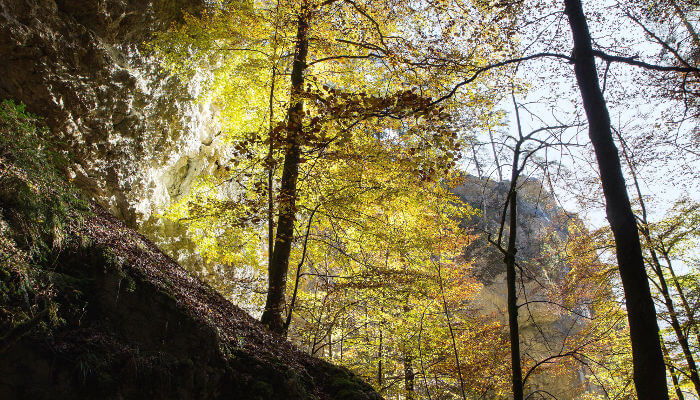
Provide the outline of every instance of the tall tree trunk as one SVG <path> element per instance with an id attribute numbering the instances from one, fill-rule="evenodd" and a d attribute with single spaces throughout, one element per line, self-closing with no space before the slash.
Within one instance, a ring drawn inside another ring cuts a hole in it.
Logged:
<path id="1" fill-rule="evenodd" d="M 522 400 L 524 396 L 521 355 L 520 350 L 517 293 L 516 257 L 517 249 L 517 188 L 520 172 L 520 163 L 521 147 L 525 140 L 522 133 L 522 129 L 518 106 L 513 93 L 512 95 L 519 137 L 514 148 L 511 170 L 511 181 L 506 201 L 509 214 L 509 223 L 508 246 L 504 253 L 504 262 L 506 266 L 507 302 L 507 307 L 509 322 L 509 334 L 511 354 L 511 377 L 513 400 Z M 500 247 L 506 216 L 506 209 L 504 207 L 498 241 L 498 246 Z"/>
<path id="2" fill-rule="evenodd" d="M 609 113 L 601 90 L 592 49 L 592 42 L 583 8 L 580 0 L 565 0 L 565 11 L 568 17 L 574 44 L 574 68 L 589 125 L 589 136 L 594 147 L 600 171 L 602 185 L 606 201 L 606 212 L 615 240 L 620 273 L 625 294 L 633 356 L 635 386 L 639 400 L 661 400 L 668 399 L 664 361 L 659 340 L 659 332 L 654 305 L 643 260 L 639 235 L 627 192 L 618 152 L 613 139 Z"/>
<path id="3" fill-rule="evenodd" d="M 377 359 L 378 357 L 377 374 L 377 381 L 380 391 L 383 383 L 383 332 L 380 324 L 379 331 L 379 339 L 378 352 Z"/>
<path id="4" fill-rule="evenodd" d="M 438 280 L 444 313 L 451 339 L 455 360 L 455 364 L 457 368 L 462 399 L 466 400 L 465 386 L 460 363 L 458 347 L 457 347 L 455 334 L 451 320 L 448 304 L 446 300 L 442 274 L 442 257 L 441 250 L 438 249 L 437 265 Z M 439 229 L 440 239 L 440 243 L 442 243 L 442 225 L 440 221 Z"/>
<path id="5" fill-rule="evenodd" d="M 345 319 L 341 319 L 341 327 L 340 346 L 340 362 L 342 363 L 344 355 L 344 349 L 345 329 Z"/>
<path id="6" fill-rule="evenodd" d="M 510 197 L 510 220 L 508 248 L 504 259 L 507 271 L 507 305 L 509 321 L 509 328 L 511 355 L 512 386 L 513 400 L 522 400 L 524 395 L 519 338 L 518 311 L 516 285 L 516 268 L 515 264 L 516 244 L 517 212 L 517 190 L 511 190 Z M 516 160 L 513 165 L 518 165 Z M 515 188 L 514 183 L 511 187 Z"/>
<path id="7" fill-rule="evenodd" d="M 267 188 L 268 190 L 267 203 L 268 253 L 268 260 L 271 260 L 274 248 L 274 196 L 273 192 L 274 186 L 274 174 L 275 170 L 274 159 L 275 144 L 274 123 L 274 96 L 276 84 L 277 72 L 278 30 L 279 32 L 279 12 L 280 0 L 277 0 L 276 15 L 274 27 L 274 34 L 272 46 L 271 71 L 271 79 L 269 96 L 268 101 L 269 125 L 269 140 L 268 153 L 266 158 L 268 177 Z"/>
<path id="8" fill-rule="evenodd" d="M 303 90 L 304 74 L 307 67 L 309 13 L 307 7 L 303 6 L 298 19 L 295 52 L 291 75 L 291 84 L 290 103 L 287 115 L 287 132 L 285 156 L 280 187 L 278 222 L 274 248 L 268 269 L 268 292 L 264 311 L 261 320 L 265 324 L 274 332 L 284 334 L 284 322 L 282 316 L 285 304 L 286 281 L 293 238 L 293 234 L 296 212 L 297 184 L 300 160 L 300 147 L 299 138 L 302 130 L 303 102 L 300 95 Z"/>

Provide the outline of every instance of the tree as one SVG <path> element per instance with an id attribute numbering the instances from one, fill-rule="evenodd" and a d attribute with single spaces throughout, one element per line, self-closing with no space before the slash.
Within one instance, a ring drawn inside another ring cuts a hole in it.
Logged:
<path id="1" fill-rule="evenodd" d="M 659 332 L 655 310 L 644 265 L 640 241 L 635 219 L 628 196 L 617 149 L 614 143 L 609 114 L 599 83 L 587 22 L 580 0 L 565 0 L 566 12 L 569 19 L 574 42 L 574 69 L 589 124 L 589 136 L 594 147 L 600 170 L 601 180 L 606 201 L 606 214 L 615 238 L 619 268 L 625 293 L 630 330 L 634 367 L 635 386 L 640 399 L 668 399 L 665 371 L 665 364 L 659 341 Z"/>
<path id="2" fill-rule="evenodd" d="M 656 280 L 652 279 L 651 281 L 662 296 L 664 305 L 667 311 L 668 320 L 677 339 L 688 367 L 688 375 L 695 388 L 696 393 L 700 393 L 700 381 L 695 360 L 689 345 L 688 334 L 682 329 L 675 302 L 669 288 L 664 270 L 668 268 L 675 279 L 673 268 L 670 257 L 665 257 L 668 263 L 665 268 L 662 264 L 658 252 L 667 253 L 666 248 L 672 248 L 677 243 L 686 239 L 686 235 L 691 236 L 695 229 L 693 222 L 697 205 L 691 204 L 685 209 L 677 203 L 674 208 L 679 207 L 684 217 L 684 222 L 676 218 L 671 228 L 656 238 L 652 238 L 652 228 L 648 218 L 646 202 L 642 193 L 635 161 L 622 136 L 616 131 L 619 140 L 622 146 L 622 153 L 632 178 L 637 195 L 637 202 L 640 208 L 638 219 L 638 228 L 643 241 L 643 251 L 645 251 L 645 260 L 654 273 Z M 683 302 L 689 320 L 697 336 L 697 327 L 694 323 L 694 317 L 690 311 L 683 291 L 676 282 L 678 293 Z M 676 371 L 669 370 L 675 388 L 678 393 L 678 380 Z M 661 340 L 662 350 L 666 359 L 670 358 L 664 344 L 663 334 Z M 676 236 L 667 243 L 663 243 L 668 236 Z M 672 232 L 681 232 L 676 235 Z M 673 215 L 668 217 L 673 220 Z M 691 221 L 689 227 L 687 221 Z M 680 227 L 686 225 L 685 229 Z"/>
<path id="3" fill-rule="evenodd" d="M 437 105 L 427 97 L 453 78 L 446 67 L 460 60 L 440 61 L 439 53 L 419 50 L 417 44 L 434 42 L 432 28 L 427 29 L 421 19 L 430 17 L 431 7 L 416 9 L 413 5 L 384 1 L 361 2 L 349 0 L 327 1 L 265 3 L 255 9 L 228 5 L 199 17 L 187 16 L 187 24 L 164 36 L 158 46 L 167 64 L 175 71 L 215 65 L 211 86 L 228 102 L 222 106 L 235 117 L 224 125 L 238 135 L 232 162 L 245 177 L 234 179 L 230 164 L 222 165 L 218 185 L 227 180 L 236 181 L 243 187 L 253 187 L 255 192 L 244 195 L 238 205 L 221 196 L 207 204 L 204 195 L 180 208 L 179 218 L 211 217 L 231 206 L 240 214 L 230 219 L 240 228 L 252 232 L 255 224 L 267 218 L 269 242 L 273 224 L 276 229 L 273 246 L 268 245 L 268 293 L 262 319 L 273 330 L 283 333 L 286 283 L 300 210 L 314 206 L 299 203 L 304 191 L 319 188 L 299 188 L 299 177 L 305 163 L 312 164 L 302 173 L 307 174 L 325 163 L 331 164 L 341 157 L 362 157 L 363 146 L 391 144 L 393 153 L 412 158 L 411 173 L 423 180 L 434 180 L 453 166 L 460 144 L 449 118 L 450 103 Z M 256 87 L 253 99 L 241 99 L 232 89 L 244 90 L 247 77 L 231 76 L 233 71 L 255 78 L 254 84 L 267 81 L 269 95 L 264 103 Z M 269 121 L 267 125 L 255 118 L 247 118 L 247 132 L 231 126 L 245 108 L 241 102 Z M 474 96 L 469 102 L 487 109 L 492 100 Z M 278 185 L 272 183 L 277 163 L 283 164 Z M 282 28 L 286 22 L 294 23 L 295 33 L 292 37 Z M 267 216 L 259 215 L 258 203 L 267 200 Z M 291 80 L 286 84 L 274 79 L 288 71 Z M 284 118 L 276 120 L 277 110 L 281 110 Z M 276 209 L 277 219 L 272 223 L 272 209 Z M 491 46 L 487 36 L 481 47 Z M 468 54 L 460 56 L 464 61 L 474 56 Z M 285 44 L 293 49 L 285 55 Z M 227 80 L 242 82 L 232 86 Z M 231 59 L 220 59 L 231 52 Z M 451 54 L 460 55 L 450 48 Z"/>

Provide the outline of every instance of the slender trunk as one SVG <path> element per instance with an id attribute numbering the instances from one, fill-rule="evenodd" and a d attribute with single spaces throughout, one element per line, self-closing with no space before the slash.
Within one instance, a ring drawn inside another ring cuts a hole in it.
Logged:
<path id="1" fill-rule="evenodd" d="M 341 322 L 341 326 L 340 347 L 340 361 L 342 365 L 342 363 L 344 355 L 344 348 L 345 328 L 345 320 L 344 318 Z"/>
<path id="2" fill-rule="evenodd" d="M 457 367 L 461 393 L 463 400 L 466 400 L 466 395 L 464 381 L 461 368 L 458 349 L 454 330 L 452 324 L 448 305 L 446 299 L 442 275 L 441 256 L 441 249 L 438 253 L 437 265 L 438 281 L 445 315 L 452 343 L 456 367 Z M 442 242 L 442 227 L 441 223 L 439 227 L 440 231 L 440 246 Z"/>
<path id="3" fill-rule="evenodd" d="M 274 150 L 273 117 L 274 111 L 273 104 L 276 73 L 276 67 L 273 65 L 272 72 L 272 77 L 269 102 L 270 123 L 269 132 L 269 140 L 270 140 L 267 157 L 268 179 L 267 185 L 268 185 L 267 211 L 268 227 L 268 263 L 271 264 L 274 247 L 274 197 L 273 192 L 274 162 Z"/>
<path id="4" fill-rule="evenodd" d="M 667 263 L 667 267 L 670 272 L 674 285 L 674 286 L 678 293 L 682 303 L 687 316 L 690 327 L 693 331 L 696 336 L 696 340 L 698 341 L 698 348 L 700 348 L 700 333 L 698 330 L 698 325 L 695 319 L 694 314 L 688 302 L 684 291 L 680 285 L 672 265 L 671 259 L 668 253 L 665 249 L 661 250 L 663 256 Z"/>
<path id="5" fill-rule="evenodd" d="M 477 170 L 478 177 L 481 181 L 483 174 L 482 176 L 481 166 L 479 162 L 478 157 L 476 152 L 476 148 L 474 145 L 472 148 L 473 157 L 475 164 L 475 166 Z"/>
<path id="6" fill-rule="evenodd" d="M 507 273 L 507 306 L 509 321 L 509 330 L 511 354 L 512 374 L 512 391 L 514 400 L 522 400 L 524 396 L 520 349 L 519 336 L 518 311 L 516 285 L 516 275 L 515 258 L 516 250 L 517 206 L 517 190 L 512 190 L 510 194 L 510 221 L 508 247 L 504 261 L 506 265 Z"/>
<path id="7" fill-rule="evenodd" d="M 684 400 L 684 396 L 679 383 L 678 373 L 675 369 L 671 364 L 671 360 L 667 349 L 663 341 L 661 343 L 662 349 L 666 362 L 667 368 L 671 377 L 675 392 L 678 400 Z"/>
<path id="8" fill-rule="evenodd" d="M 328 358 L 332 363 L 333 357 L 333 351 L 332 332 L 332 328 L 329 328 L 327 336 L 328 338 Z"/>
<path id="9" fill-rule="evenodd" d="M 513 151 L 513 159 L 511 167 L 511 177 L 510 186 L 506 200 L 507 207 L 504 207 L 501 221 L 498 242 L 500 248 L 506 217 L 506 211 L 509 210 L 509 227 L 508 246 L 504 253 L 504 262 L 506 266 L 507 280 L 507 308 L 509 320 L 509 334 L 511 353 L 511 377 L 513 400 L 522 400 L 524 396 L 521 355 L 520 350 L 517 296 L 516 256 L 517 250 L 516 244 L 517 234 L 517 184 L 519 179 L 521 147 L 525 140 L 523 134 L 518 105 L 514 93 L 511 93 L 518 130 L 518 139 Z"/>
<path id="10" fill-rule="evenodd" d="M 304 74 L 307 67 L 309 13 L 306 7 L 302 7 L 298 21 L 294 60 L 292 65 L 290 103 L 287 115 L 287 128 L 286 148 L 280 189 L 278 222 L 274 248 L 270 262 L 268 274 L 268 292 L 264 311 L 261 320 L 265 324 L 274 332 L 284 333 L 284 322 L 282 318 L 282 314 L 285 304 L 285 296 L 287 272 L 293 237 L 294 224 L 296 217 L 297 184 L 300 160 L 300 147 L 299 138 L 302 130 L 303 102 L 300 95 L 303 90 Z"/>
<path id="11" fill-rule="evenodd" d="M 635 219 L 628 196 L 617 150 L 613 140 L 610 118 L 600 86 L 592 50 L 592 41 L 583 9 L 580 0 L 565 0 L 565 10 L 569 20 L 574 43 L 574 68 L 589 125 L 589 136 L 593 145 L 600 170 L 601 180 L 606 201 L 606 213 L 615 239 L 618 263 L 626 301 L 632 346 L 635 387 L 640 400 L 661 400 L 668 399 L 664 361 L 659 340 L 659 332 L 654 305 L 642 256 L 642 251 Z"/>
<path id="12" fill-rule="evenodd" d="M 500 163 L 497 150 L 496 149 L 492 129 L 489 127 L 488 129 L 490 141 L 495 163 L 496 163 L 496 168 L 500 183 L 503 179 L 502 172 Z"/>
<path id="13" fill-rule="evenodd" d="M 655 251 L 651 250 L 654 267 L 657 276 L 659 280 L 659 286 L 667 309 L 669 313 L 670 323 L 673 329 L 683 353 L 689 370 L 689 377 L 694 386 L 697 393 L 700 394 L 700 376 L 699 378 L 696 364 L 689 346 L 687 335 L 683 331 L 680 324 L 673 300 L 668 289 L 668 287 Z"/>
<path id="14" fill-rule="evenodd" d="M 426 396 L 428 400 L 432 400 L 430 392 L 430 388 L 428 383 L 428 379 L 423 359 L 422 344 L 423 321 L 425 314 L 425 310 L 421 315 L 418 335 L 417 339 L 418 345 L 418 353 L 421 372 L 423 379 L 425 391 Z"/>
<path id="15" fill-rule="evenodd" d="M 377 378 L 378 388 L 383 384 L 383 367 L 382 363 L 383 359 L 383 334 L 382 329 L 380 324 L 379 337 L 378 355 Z"/>
<path id="16" fill-rule="evenodd" d="M 302 256 L 296 270 L 294 287 L 286 319 L 283 326 L 283 332 L 286 336 L 286 334 L 290 326 L 294 309 L 300 281 L 302 267 L 306 258 L 308 241 L 311 225 L 315 214 L 321 204 L 319 203 L 313 210 L 309 217 L 306 230 L 303 247 Z"/>
<path id="17" fill-rule="evenodd" d="M 269 141 L 268 152 L 266 159 L 268 171 L 267 182 L 268 196 L 267 200 L 268 238 L 268 264 L 271 263 L 272 256 L 274 249 L 274 197 L 273 193 L 274 185 L 274 174 L 275 170 L 274 161 L 275 138 L 274 131 L 274 94 L 276 85 L 277 69 L 276 61 L 277 51 L 279 20 L 279 0 L 277 2 L 277 17 L 275 21 L 275 32 L 273 40 L 271 76 L 271 80 L 268 107 L 269 117 Z"/>
<path id="18" fill-rule="evenodd" d="M 404 383 L 406 394 L 406 400 L 413 400 L 415 391 L 414 386 L 415 373 L 414 373 L 412 364 L 413 360 L 409 350 L 406 347 L 404 344 Z"/>

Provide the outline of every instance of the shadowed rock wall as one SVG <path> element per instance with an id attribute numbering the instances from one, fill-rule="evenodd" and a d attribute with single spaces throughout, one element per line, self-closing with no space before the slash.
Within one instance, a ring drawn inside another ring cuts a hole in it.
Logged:
<path id="1" fill-rule="evenodd" d="M 153 32 L 178 19 L 184 10 L 195 12 L 203 7 L 203 0 L 105 0 L 101 1 L 51 0 L 2 0 L 0 7 L 0 98 L 24 102 L 30 111 L 45 119 L 51 133 L 64 150 L 70 151 L 75 162 L 70 173 L 78 185 L 92 194 L 97 201 L 131 226 L 148 218 L 155 204 L 164 203 L 184 192 L 197 174 L 208 168 L 208 160 L 218 157 L 212 145 L 217 132 L 213 119 L 215 106 L 193 102 L 198 93 L 196 82 L 184 83 L 159 71 L 157 64 L 149 57 L 143 44 Z"/>

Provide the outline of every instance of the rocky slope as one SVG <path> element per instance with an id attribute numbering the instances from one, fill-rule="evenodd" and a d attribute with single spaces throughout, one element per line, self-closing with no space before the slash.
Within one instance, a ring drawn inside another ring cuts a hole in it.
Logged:
<path id="1" fill-rule="evenodd" d="M 152 243 L 98 205 L 82 198 L 79 190 L 67 184 L 54 166 L 60 165 L 60 156 L 51 150 L 45 140 L 47 131 L 36 127 L 38 121 L 19 105 L 7 101 L 0 103 L 0 399 L 380 399 L 373 389 L 348 371 L 307 355 L 282 338 L 267 331 L 261 324 L 182 268 Z"/>
<path id="2" fill-rule="evenodd" d="M 61 278 L 54 285 L 57 314 L 63 321 L 51 329 L 34 329 L 6 349 L 0 358 L 0 399 L 73 399 L 77 398 L 132 399 L 364 399 L 379 398 L 370 387 L 345 370 L 306 355 L 281 338 L 271 334 L 256 321 L 189 274 L 161 252 L 149 241 L 129 228 L 98 206 L 94 206 L 75 234 L 83 243 L 72 243 L 55 256 L 50 267 L 53 275 Z"/>

